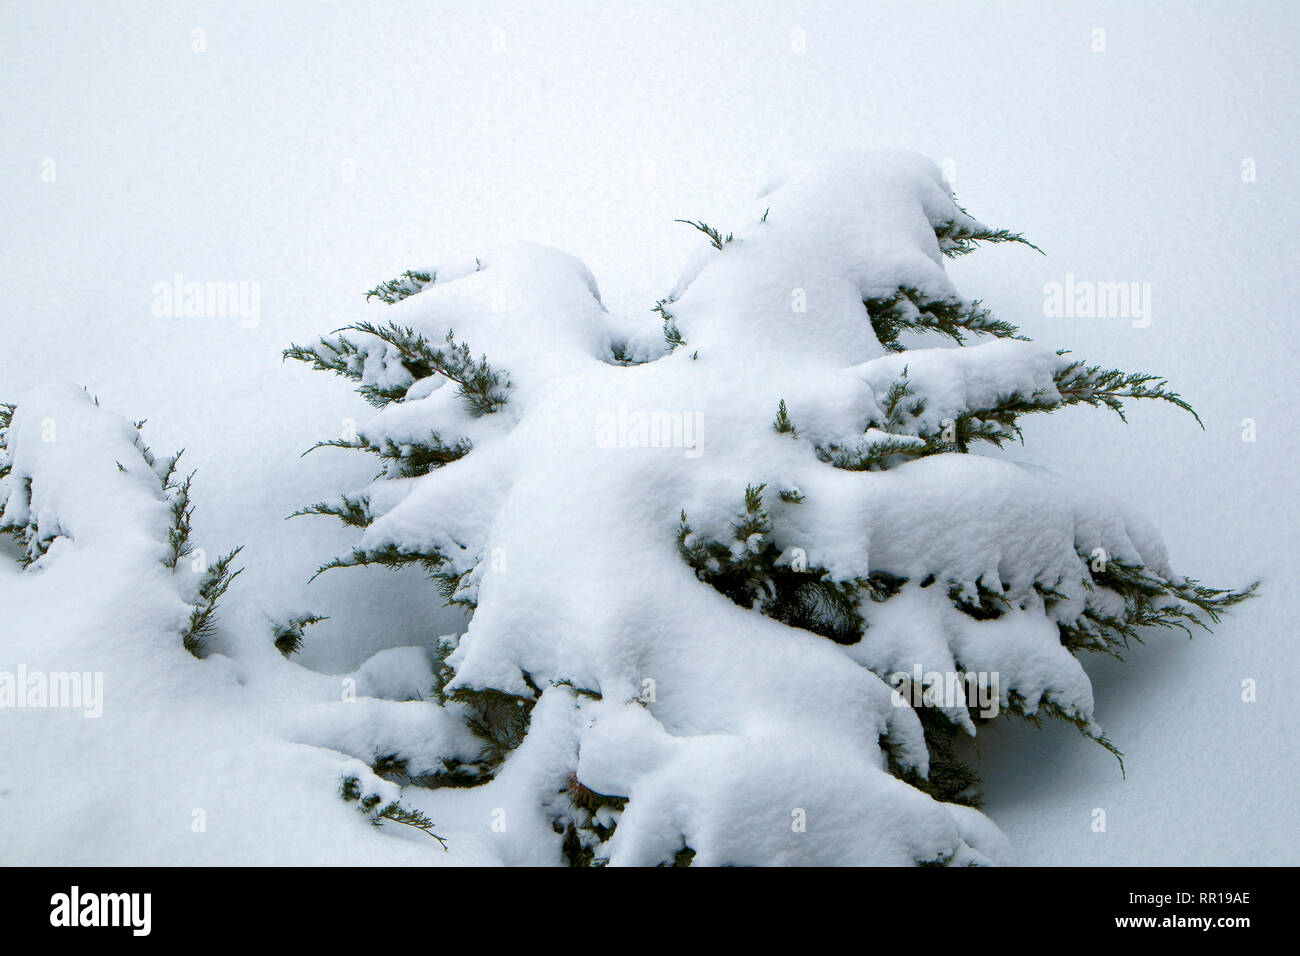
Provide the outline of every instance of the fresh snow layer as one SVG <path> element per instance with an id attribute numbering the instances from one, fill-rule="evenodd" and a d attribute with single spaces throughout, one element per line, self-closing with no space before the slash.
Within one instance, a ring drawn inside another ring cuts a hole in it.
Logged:
<path id="1" fill-rule="evenodd" d="M 0 766 L 0 860 L 20 862 L 388 862 L 440 857 L 422 834 L 374 831 L 334 796 L 339 766 L 322 731 L 347 675 L 361 696 L 406 696 L 430 666 L 425 648 L 372 652 L 458 628 L 415 573 L 333 572 L 304 587 L 320 560 L 355 543 L 348 530 L 283 514 L 364 480 L 373 462 L 358 455 L 298 452 L 365 408 L 327 377 L 279 368 L 279 349 L 363 314 L 345 303 L 379 276 L 422 261 L 430 238 L 532 235 L 575 250 L 599 269 L 607 301 L 639 310 L 670 287 L 688 214 L 731 227 L 734 209 L 720 201 L 757 156 L 822 142 L 901 141 L 942 157 L 969 207 L 1028 230 L 1050 257 L 1005 251 L 961 259 L 953 272 L 1046 344 L 1169 375 L 1206 420 L 1208 435 L 1163 410 L 1135 411 L 1128 431 L 1097 412 L 1067 412 L 1028 423 L 1024 457 L 1046 463 L 1158 518 L 1179 564 L 1225 584 L 1294 573 L 1295 501 L 1282 495 L 1298 452 L 1293 421 L 1296 345 L 1276 328 L 1294 200 L 1282 170 L 1293 151 L 1280 93 L 1295 86 L 1295 19 L 1283 4 L 1246 20 L 1202 10 L 1176 20 L 1141 4 L 1107 14 L 1108 53 L 1090 52 L 1088 29 L 1063 29 L 1059 15 L 945 5 L 909 12 L 908 27 L 858 8 L 803 15 L 811 55 L 791 57 L 789 11 L 770 9 L 725 18 L 732 45 L 716 45 L 717 12 L 600 25 L 605 59 L 591 59 L 588 15 L 518 15 L 502 70 L 482 71 L 482 47 L 502 18 L 468 9 L 451 17 L 436 57 L 419 31 L 356 31 L 355 10 L 313 11 L 310 25 L 252 6 L 229 15 L 77 13 L 78 31 L 47 47 L 6 49 L 8 207 L 16 224 L 5 247 L 7 304 L 0 399 L 13 402 L 51 375 L 84 383 L 198 465 L 196 524 L 213 553 L 243 542 L 248 569 L 222 604 L 222 652 L 199 663 L 183 653 L 171 626 L 187 610 L 174 580 L 84 557 L 60 540 L 35 574 L 0 561 L 0 668 L 106 667 L 106 716 L 7 711 Z M 1127 756 L 1125 780 L 1110 756 L 1067 726 L 986 728 L 979 738 L 988 809 L 1030 863 L 1294 863 L 1295 695 L 1286 688 L 1296 599 L 1274 587 L 1196 642 L 1160 635 L 1126 662 L 1088 661 L 1098 714 Z M 254 330 L 220 320 L 149 320 L 148 288 L 180 267 L 197 278 L 261 279 L 265 312 Z M 1092 278 L 1153 279 L 1156 322 L 1139 332 L 1125 319 L 1041 320 L 1041 287 L 1070 271 Z M 450 861 L 527 860 L 488 827 L 502 791 L 440 793 L 428 810 L 451 840 Z M 555 783 L 535 768 L 576 762 L 565 695 L 547 690 L 528 740 L 498 781 L 525 795 Z M 334 675 L 311 674 L 270 650 L 265 604 L 329 612 L 301 658 Z M 1074 510 L 1077 540 L 1128 540 L 1154 563 L 1158 545 L 1142 521 L 1093 505 Z M 875 399 L 846 376 L 796 409 L 801 433 L 831 441 L 846 405 Z M 914 70 L 918 34 L 939 62 L 959 63 L 978 34 L 984 63 L 1016 63 L 955 87 L 943 71 Z M 58 6 L 5 8 L 7 31 L 45 31 Z M 116 89 L 85 78 L 125 68 L 140 108 L 124 114 Z M 374 104 L 398 99 L 430 123 L 373 123 Z M 959 636 L 929 632 L 928 660 L 945 661 Z M 58 183 L 36 183 L 32 157 L 57 157 Z M 505 481 L 477 489 L 486 516 L 509 494 Z M 152 531 L 123 537 L 141 560 L 158 549 Z M 201 19 L 215 42 L 198 57 L 185 40 Z M 359 60 L 393 65 L 364 75 L 319 72 Z M 714 91 L 702 98 L 678 95 L 687 74 Z M 292 727 L 321 734 L 304 747 L 276 736 Z M 122 503 L 145 519 L 160 503 L 138 495 Z M 208 836 L 191 833 L 191 812 L 209 808 Z M 1242 679 L 1260 680 L 1259 703 L 1240 701 Z M 885 669 L 901 633 L 864 664 Z M 469 258 L 442 270 L 444 283 L 474 271 Z M 283 64 L 272 86 L 250 60 Z M 1245 416 L 1259 424 L 1259 443 L 1241 443 Z M 581 60 L 587 68 L 568 78 L 553 64 Z M 950 807 L 959 828 L 984 818 Z M 1096 808 L 1108 810 L 1109 832 L 1093 829 Z M 712 496 L 734 510 L 741 488 Z M 339 186 L 341 158 L 360 176 Z M 468 518 L 463 540 L 492 518 Z M 1231 302 L 1232 335 L 1217 328 Z M 318 711 L 297 702 L 319 689 Z M 705 494 L 691 517 L 704 528 Z M 148 50 L 133 63 L 113 51 Z M 1244 156 L 1260 178 L 1242 179 Z M 929 269 L 911 249 L 908 268 Z"/>

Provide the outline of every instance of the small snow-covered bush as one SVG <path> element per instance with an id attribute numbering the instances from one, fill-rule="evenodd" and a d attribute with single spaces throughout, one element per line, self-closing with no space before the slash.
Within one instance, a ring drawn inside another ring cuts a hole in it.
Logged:
<path id="1" fill-rule="evenodd" d="M 60 809 L 55 825 L 34 825 L 7 834 L 5 857 L 36 862 L 107 863 L 429 862 L 486 862 L 470 848 L 444 854 L 433 819 L 402 802 L 400 781 L 475 758 L 480 746 L 470 723 L 478 714 L 456 703 L 434 708 L 419 699 L 434 680 L 434 662 L 424 648 L 389 648 L 348 675 L 317 674 L 290 660 L 315 615 L 272 613 L 228 593 L 239 549 L 211 559 L 195 544 L 191 476 L 177 476 L 178 455 L 159 459 L 147 447 L 136 425 L 107 409 L 74 384 L 48 384 L 29 389 L 16 404 L 0 406 L 0 545 L 6 560 L 0 571 L 0 706 L 7 730 L 0 740 L 7 812 L 15 819 L 46 821 L 52 797 Z M 398 846 L 374 830 L 381 826 L 411 834 L 415 845 Z"/>
<path id="2" fill-rule="evenodd" d="M 158 459 L 143 441 L 139 427 L 104 409 L 84 391 L 66 383 L 32 389 L 20 406 L 0 405 L 0 448 L 5 451 L 0 469 L 5 491 L 0 517 L 0 531 L 9 534 L 19 545 L 18 559 L 25 567 L 39 569 L 63 547 L 78 543 L 81 551 L 123 568 L 158 565 L 173 577 L 177 594 L 189 608 L 178 628 L 182 645 L 198 658 L 213 631 L 217 603 L 239 572 L 231 567 L 239 548 L 208 562 L 203 554 L 195 554 L 191 541 L 191 475 L 181 478 L 176 473 L 181 454 Z M 194 574 L 176 574 L 184 561 Z"/>
<path id="3" fill-rule="evenodd" d="M 1161 379 L 1093 366 L 1025 340 L 1013 325 L 955 291 L 943 263 L 988 241 L 1029 245 L 1021 236 L 983 225 L 958 206 L 935 165 L 909 153 L 837 156 L 795 167 L 764 190 L 761 217 L 732 235 L 698 222 L 704 240 L 650 323 L 608 314 L 591 273 L 570 255 L 519 243 L 408 274 L 374 289 L 385 316 L 289 349 L 285 355 L 348 378 L 376 412 L 354 435 L 321 443 L 372 453 L 381 471 L 371 484 L 301 512 L 335 516 L 359 531 L 356 547 L 322 567 L 421 565 L 450 602 L 473 610 L 467 632 L 451 640 L 432 697 L 459 706 L 484 746 L 475 759 L 452 758 L 418 782 L 429 788 L 485 782 L 505 859 L 631 864 L 972 864 L 1008 860 L 1006 840 L 975 808 L 977 777 L 954 756 L 952 737 L 975 734 L 988 715 L 966 691 L 970 674 L 988 678 L 998 708 L 1026 718 L 1060 717 L 1113 750 L 1097 722 L 1081 651 L 1116 653 L 1148 627 L 1204 626 L 1251 592 L 1209 589 L 1174 572 L 1159 537 L 1144 520 L 1079 483 L 979 451 L 1020 437 L 1020 417 L 1082 403 L 1118 411 L 1140 397 L 1191 410 Z"/>

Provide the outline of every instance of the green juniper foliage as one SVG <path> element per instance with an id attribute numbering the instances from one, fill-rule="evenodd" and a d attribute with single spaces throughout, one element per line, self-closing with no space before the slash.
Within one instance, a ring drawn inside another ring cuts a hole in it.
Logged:
<path id="1" fill-rule="evenodd" d="M 15 405 L 0 402 L 0 452 L 6 448 L 5 437 L 12 420 L 13 413 L 16 409 Z M 10 475 L 11 468 L 6 459 L 0 457 L 0 480 Z"/>
<path id="2" fill-rule="evenodd" d="M 176 482 L 172 477 L 175 466 L 181 455 L 179 452 L 173 459 L 167 470 L 167 477 L 164 481 L 164 488 L 170 496 L 171 522 L 168 533 L 168 541 L 170 552 L 166 561 L 167 566 L 174 569 L 182 557 L 191 551 L 189 541 L 192 528 L 191 522 L 193 511 L 191 500 L 192 472 L 182 480 Z"/>
<path id="3" fill-rule="evenodd" d="M 382 827 L 386 821 L 390 821 L 412 827 L 425 833 L 440 844 L 445 851 L 447 847 L 446 840 L 434 831 L 435 823 L 419 810 L 403 806 L 399 801 L 384 802 L 383 798 L 377 793 L 365 793 L 358 778 L 354 776 L 349 776 L 342 779 L 340 795 L 345 802 L 356 803 L 358 811 L 364 814 L 373 826 Z"/>
<path id="4" fill-rule="evenodd" d="M 17 406 L 0 402 L 0 481 L 10 477 L 12 469 L 5 451 L 7 447 L 7 433 Z M 19 560 L 25 565 L 31 562 L 27 544 L 27 527 L 0 525 L 0 531 L 14 538 L 22 550 Z M 24 481 L 24 494 L 30 499 L 30 484 Z"/>
<path id="5" fill-rule="evenodd" d="M 430 691 L 431 699 L 439 705 L 459 712 L 467 727 L 479 741 L 480 750 L 468 761 L 445 759 L 442 767 L 432 772 L 407 773 L 406 760 L 398 755 L 388 755 L 386 766 L 390 769 L 402 764 L 398 775 L 407 777 L 405 782 L 429 789 L 477 786 L 492 780 L 505 759 L 523 740 L 529 728 L 532 710 L 539 691 L 528 675 L 524 675 L 525 683 L 532 689 L 533 697 L 515 696 L 491 689 L 459 688 L 453 691 L 446 690 L 455 673 L 445 660 L 454 646 L 444 639 L 435 646 L 434 683 Z M 376 773 L 384 776 L 377 762 Z"/>
<path id="6" fill-rule="evenodd" d="M 377 298 L 388 304 L 392 304 L 419 292 L 436 281 L 435 273 L 408 270 L 397 278 L 379 283 L 376 287 L 365 294 L 366 300 Z"/>
<path id="7" fill-rule="evenodd" d="M 342 494 L 337 503 L 318 502 L 298 510 L 289 515 L 288 518 L 311 515 L 334 516 L 350 527 L 365 528 L 373 521 L 365 499 L 354 499 Z"/>
<path id="8" fill-rule="evenodd" d="M 467 712 L 466 723 L 481 743 L 481 749 L 475 761 L 482 774 L 490 775 L 498 769 L 508 755 L 523 741 L 529 727 L 534 699 L 515 696 L 493 689 L 478 690 L 462 688 L 451 693 L 451 699 L 466 705 Z"/>
<path id="9" fill-rule="evenodd" d="M 879 403 L 886 416 L 866 422 L 866 428 L 888 433 L 892 437 L 849 448 L 835 444 L 816 449 L 820 458 L 847 470 L 882 470 L 912 459 L 954 451 L 966 453 L 973 442 L 985 441 L 999 447 L 1012 440 L 1023 441 L 1018 419 L 1025 414 L 1049 412 L 1068 406 L 1082 404 L 1109 408 L 1127 422 L 1124 400 L 1143 398 L 1164 401 L 1188 412 L 1201 424 L 1194 410 L 1178 393 L 1170 391 L 1165 380 L 1147 373 L 1127 373 L 1074 361 L 1054 374 L 1054 394 L 1045 390 L 1001 396 L 988 407 L 966 409 L 956 414 L 949 425 L 937 430 L 919 420 L 926 408 L 925 399 L 914 395 L 906 366 Z"/>
<path id="10" fill-rule="evenodd" d="M 679 219 L 674 221 L 690 225 L 705 235 L 716 249 L 722 250 L 726 244 L 734 241 L 734 234 L 728 233 L 725 237 L 715 228 L 702 221 Z M 763 220 L 767 218 L 765 212 Z"/>
<path id="11" fill-rule="evenodd" d="M 1218 623 L 1222 612 L 1254 595 L 1258 587 L 1258 581 L 1242 590 L 1208 588 L 1190 577 L 1170 582 L 1147 568 L 1109 560 L 1092 573 L 1092 586 L 1119 596 L 1123 603 L 1122 613 L 1109 614 L 1090 606 L 1074 621 L 1060 624 L 1062 643 L 1072 651 L 1082 650 L 1106 653 L 1122 660 L 1121 650 L 1129 648 L 1132 642 L 1142 643 L 1142 629 L 1155 627 L 1181 630 L 1190 637 L 1194 627 L 1209 632 L 1211 623 Z M 1059 596 L 1040 588 L 1049 609 L 1057 603 Z"/>
<path id="12" fill-rule="evenodd" d="M 371 769 L 378 776 L 403 786 L 413 786 L 425 789 L 477 787 L 493 779 L 506 758 L 523 740 L 527 733 L 538 688 L 524 675 L 535 697 L 519 697 L 491 689 L 481 690 L 462 688 L 448 693 L 446 686 L 454 674 L 444 661 L 450 645 L 441 642 L 436 652 L 438 660 L 431 695 L 433 700 L 440 705 L 459 712 L 466 725 L 480 742 L 479 752 L 470 760 L 444 759 L 441 767 L 431 770 L 411 769 L 409 758 L 397 752 L 375 754 Z"/>
<path id="13" fill-rule="evenodd" d="M 1042 254 L 1043 250 L 1030 242 L 1021 233 L 1013 233 L 1005 229 L 977 229 L 950 219 L 935 230 L 940 248 L 946 257 L 954 257 L 974 252 L 982 242 L 998 243 L 1007 242 L 1022 244 Z M 957 204 L 958 210 L 965 215 L 970 216 L 966 209 Z"/>
<path id="14" fill-rule="evenodd" d="M 411 379 L 411 384 L 437 373 L 455 384 L 471 413 L 477 416 L 495 412 L 506 404 L 509 379 L 490 367 L 485 356 L 474 360 L 468 345 L 455 340 L 454 331 L 448 332 L 443 346 L 435 347 L 423 336 L 406 327 L 391 322 L 385 325 L 361 322 L 335 330 L 331 337 L 322 336 L 314 346 L 292 346 L 283 352 L 283 357 L 310 363 L 314 369 L 330 371 L 361 384 L 363 364 L 368 351 L 341 333 L 352 332 L 370 336 L 391 347 L 392 352 L 384 355 L 382 360 L 386 366 L 390 365 L 390 354 Z M 356 390 L 372 405 L 379 407 L 404 399 L 409 386 L 381 386 L 362 383 Z"/>
<path id="15" fill-rule="evenodd" d="M 688 846 L 683 846 L 673 857 L 672 867 L 690 867 L 696 854 L 695 850 Z M 661 866 L 669 866 L 669 864 L 665 863 Z"/>
<path id="16" fill-rule="evenodd" d="M 408 759 L 396 753 L 389 753 L 385 754 L 377 754 L 371 767 L 376 776 L 396 782 L 408 781 L 412 778 L 408 768 Z"/>
<path id="17" fill-rule="evenodd" d="M 562 837 L 561 852 L 566 863 L 572 867 L 602 867 L 608 863 L 607 846 L 617 828 L 620 816 L 628 804 L 628 797 L 599 793 L 579 781 L 576 772 L 571 772 L 566 783 L 551 808 L 551 822 L 553 831 Z M 577 687 L 568 680 L 553 681 L 553 685 L 567 687 L 575 696 L 598 700 L 602 697 L 597 691 Z"/>
<path id="18" fill-rule="evenodd" d="M 243 549 L 239 546 L 219 558 L 212 564 L 199 568 L 201 575 L 196 602 L 191 611 L 182 639 L 183 646 L 196 657 L 202 657 L 205 644 L 215 631 L 217 603 L 242 570 L 232 568 L 233 560 Z M 161 484 L 169 499 L 171 519 L 167 537 L 169 552 L 164 564 L 175 572 L 180 560 L 195 553 L 191 542 L 193 505 L 191 495 L 194 472 L 177 481 L 175 471 L 183 450 L 170 457 L 163 470 Z M 140 443 L 142 453 L 151 467 L 156 467 L 153 455 Z"/>
<path id="19" fill-rule="evenodd" d="M 886 753 L 889 769 L 893 775 L 937 800 L 979 808 L 983 796 L 979 789 L 981 780 L 977 772 L 967 765 L 954 750 L 953 742 L 961 733 L 960 728 L 939 711 L 929 707 L 921 707 L 915 710 L 922 725 L 929 757 L 929 773 L 923 777 L 915 768 L 902 763 L 894 745 L 886 735 L 880 738 L 881 749 Z"/>
<path id="20" fill-rule="evenodd" d="M 183 646 L 197 657 L 201 657 L 206 642 L 215 632 L 217 603 L 243 569 L 232 569 L 232 561 L 243 549 L 239 546 L 213 563 L 204 570 L 198 592 L 198 601 L 191 611 L 187 627 L 183 635 Z"/>
<path id="21" fill-rule="evenodd" d="M 669 353 L 677 348 L 686 344 L 676 324 L 675 316 L 666 307 L 674 301 L 670 298 L 659 299 L 652 310 L 660 315 L 663 321 L 663 334 Z"/>
<path id="22" fill-rule="evenodd" d="M 788 434 L 793 438 L 798 438 L 798 433 L 797 429 L 793 424 L 789 416 L 785 401 L 782 398 L 779 403 L 777 415 L 774 421 L 773 426 L 778 433 L 784 434 Z"/>
<path id="23" fill-rule="evenodd" d="M 896 594 L 903 580 L 879 571 L 861 580 L 835 581 L 824 568 L 802 566 L 779 551 L 771 541 L 772 521 L 763 499 L 766 485 L 750 485 L 745 491 L 743 507 L 731 524 L 731 541 L 704 540 L 691 529 L 686 512 L 682 511 L 678 532 L 678 551 L 701 579 L 742 607 L 755 608 L 787 625 L 812 631 L 841 644 L 853 644 L 861 639 L 864 625 L 858 602 L 864 596 L 881 601 Z M 778 496 L 785 505 L 797 505 L 803 498 L 789 488 Z"/>
<path id="24" fill-rule="evenodd" d="M 403 325 L 362 322 L 340 329 L 331 337 L 321 337 L 314 347 L 290 346 L 283 356 L 310 363 L 314 369 L 331 371 L 357 383 L 357 391 L 371 404 L 379 407 L 404 400 L 410 384 L 437 375 L 453 383 L 468 411 L 475 416 L 495 413 L 508 402 L 509 378 L 491 367 L 485 356 L 475 359 L 466 343 L 458 342 L 449 330 L 442 347 L 434 347 L 424 336 Z M 376 443 L 363 436 L 319 442 L 307 452 L 323 447 L 355 448 L 375 455 L 384 463 L 383 477 L 418 477 L 470 454 L 473 444 L 465 437 L 447 439 L 433 431 L 425 439 L 398 444 L 387 438 Z M 433 577 L 448 603 L 473 607 L 473 600 L 461 587 L 468 573 L 446 569 L 448 557 L 440 552 L 407 552 L 391 546 L 377 549 L 354 549 L 349 556 L 337 558 L 318 568 L 317 575 L 332 568 L 367 565 L 397 568 L 417 564 Z M 317 502 L 289 515 L 330 515 L 353 527 L 365 528 L 373 519 L 366 500 L 343 495 L 336 503 Z M 409 273 L 371 293 L 388 303 L 416 294 L 431 281 L 426 273 Z M 399 369 L 411 380 L 405 385 L 377 386 L 361 382 L 366 356 L 376 356 L 390 371 Z M 347 331 L 369 337 L 358 342 L 342 334 Z"/>
<path id="25" fill-rule="evenodd" d="M 463 437 L 450 444 L 445 442 L 436 431 L 431 431 L 423 441 L 398 444 L 386 437 L 378 444 L 373 444 L 363 438 L 352 441 L 337 439 L 319 442 L 302 454 L 304 456 L 322 447 L 335 447 L 362 450 L 376 455 L 386 464 L 376 477 L 419 477 L 465 456 L 473 447 L 468 438 Z"/>
<path id="26" fill-rule="evenodd" d="M 911 286 L 900 286 L 895 294 L 887 298 L 867 298 L 864 302 L 877 338 L 889 351 L 902 352 L 906 348 L 897 339 L 904 330 L 918 333 L 933 332 L 946 336 L 959 344 L 964 344 L 967 334 L 985 334 L 1002 338 L 1025 339 L 1013 324 L 994 318 L 989 309 L 983 308 L 979 300 L 967 302 L 958 298 L 938 298 L 930 296 Z"/>
<path id="27" fill-rule="evenodd" d="M 626 798 L 601 794 L 583 785 L 577 778 L 576 773 L 572 773 L 562 794 L 561 812 L 552 819 L 552 829 L 563 836 L 562 851 L 566 863 L 572 867 L 599 867 L 608 864 L 608 858 L 602 854 L 617 828 L 618 818 L 629 802 Z"/>
<path id="28" fill-rule="evenodd" d="M 287 658 L 300 651 L 304 643 L 304 631 L 306 627 L 326 620 L 329 618 L 311 614 L 297 616 L 286 621 L 275 625 L 273 629 L 273 642 L 275 647 Z"/>

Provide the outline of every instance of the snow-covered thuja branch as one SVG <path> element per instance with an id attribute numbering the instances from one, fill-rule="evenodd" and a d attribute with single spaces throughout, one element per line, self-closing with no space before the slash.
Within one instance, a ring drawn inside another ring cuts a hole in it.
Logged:
<path id="1" fill-rule="evenodd" d="M 0 419 L 0 495 L 4 503 L 0 516 L 0 528 L 19 543 L 18 561 L 26 568 L 41 569 L 55 561 L 62 550 L 102 548 L 105 560 L 131 567 L 154 560 L 171 579 L 185 603 L 186 614 L 176 624 L 183 647 L 197 657 L 215 631 L 217 604 L 240 571 L 232 566 L 240 547 L 210 562 L 192 543 L 192 473 L 181 481 L 174 476 L 181 453 L 159 460 L 144 442 L 139 423 L 133 424 L 103 409 L 83 391 L 70 386 L 50 385 L 32 390 L 18 406 L 4 406 Z"/>
<path id="2" fill-rule="evenodd" d="M 1000 712 L 1064 719 L 1106 745 L 1078 652 L 1121 648 L 1145 627 L 1206 624 L 1249 591 L 1217 591 L 1177 575 L 1149 525 L 1082 485 L 974 451 L 1019 437 L 1018 416 L 1086 402 L 1121 412 L 1130 398 L 1183 402 L 1160 381 L 1080 364 L 1020 338 L 1015 328 L 955 291 L 944 270 L 945 257 L 984 242 L 1026 243 L 1021 236 L 981 225 L 957 206 L 934 164 L 909 153 L 852 154 L 796 166 L 771 181 L 752 224 L 730 236 L 692 222 L 704 234 L 677 284 L 640 324 L 605 312 L 593 276 L 571 256 L 527 244 L 437 268 L 438 281 L 393 302 L 389 327 L 369 326 L 365 344 L 332 340 L 293 356 L 350 378 L 379 410 L 336 445 L 367 446 L 392 468 L 364 487 L 304 511 L 337 515 L 360 534 L 352 554 L 333 564 L 425 564 L 449 598 L 473 612 L 465 631 L 452 640 L 427 705 L 457 715 L 480 750 L 424 775 L 428 787 L 484 785 L 481 801 L 511 820 L 496 844 L 507 861 L 631 864 L 990 864 L 1011 859 L 1006 840 L 973 805 L 978 781 L 952 745 Z M 490 415 L 468 405 L 417 343 L 443 342 L 452 328 L 510 371 L 509 401 Z M 435 450 L 416 466 L 400 467 L 412 441 Z M 393 772 L 408 755 L 383 753 L 375 771 Z M 912 348 L 941 337 L 961 347 Z M 988 686 L 944 680 L 988 677 Z"/>

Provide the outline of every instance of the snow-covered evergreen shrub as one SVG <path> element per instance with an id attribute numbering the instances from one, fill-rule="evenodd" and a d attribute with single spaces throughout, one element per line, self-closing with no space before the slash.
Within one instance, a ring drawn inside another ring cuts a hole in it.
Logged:
<path id="1" fill-rule="evenodd" d="M 976 776 L 953 757 L 952 736 L 975 734 L 981 721 L 967 696 L 912 707 L 903 675 L 994 675 L 1000 707 L 1025 718 L 1060 717 L 1105 745 L 1080 651 L 1118 652 L 1145 627 L 1202 627 L 1250 592 L 1209 589 L 1172 571 L 1160 538 L 1145 521 L 1079 483 L 978 451 L 1020 437 L 1020 416 L 1083 403 L 1123 412 L 1126 400 L 1152 398 L 1191 411 L 1161 380 L 1086 364 L 1033 342 L 952 287 L 943 262 L 989 241 L 1028 244 L 1021 236 L 985 226 L 958 207 L 934 164 L 908 153 L 837 156 L 791 169 L 760 196 L 763 215 L 734 235 L 691 222 L 707 236 L 649 325 L 606 313 L 592 274 L 570 255 L 526 243 L 405 275 L 370 292 L 385 303 L 383 321 L 354 325 L 285 354 L 350 379 L 377 411 L 355 436 L 323 443 L 373 453 L 382 469 L 373 483 L 303 512 L 334 515 L 359 531 L 355 548 L 322 567 L 422 565 L 449 601 L 473 610 L 467 632 L 451 640 L 433 697 L 465 707 L 484 749 L 419 781 L 426 787 L 483 782 L 505 859 L 630 864 L 971 864 L 1007 860 L 1006 839 L 974 808 Z"/>
<path id="2" fill-rule="evenodd" d="M 439 846 L 416 834 L 416 847 L 395 847 L 366 827 L 398 823 L 442 841 L 428 815 L 401 802 L 401 782 L 475 758 L 480 745 L 470 726 L 480 712 L 455 703 L 433 708 L 419 699 L 434 679 L 432 663 L 423 648 L 390 648 L 375 655 L 351 675 L 319 675 L 289 660 L 315 615 L 272 613 L 227 595 L 239 549 L 211 559 L 194 543 L 191 476 L 177 477 L 178 456 L 155 457 L 134 425 L 71 384 L 32 387 L 15 404 L 0 407 L 0 548 L 21 570 L 0 570 L 0 709 L 6 722 L 0 761 L 5 770 L 5 811 L 20 819 L 44 818 L 55 793 L 62 824 L 11 832 L 5 853 L 59 862 L 235 863 L 315 860 L 338 863 L 402 859 L 423 863 Z M 216 835 L 203 839 L 209 815 Z"/>
<path id="3" fill-rule="evenodd" d="M 217 603 L 239 572 L 231 567 L 239 548 L 208 562 L 203 554 L 195 555 L 191 539 L 191 475 L 179 479 L 176 471 L 181 454 L 158 459 L 142 440 L 139 423 L 132 424 L 99 406 L 85 391 L 64 383 L 32 389 L 20 407 L 6 404 L 0 414 L 0 479 L 4 479 L 0 528 L 19 544 L 18 560 L 25 567 L 37 569 L 56 558 L 52 551 L 76 543 L 82 551 L 131 567 L 148 562 L 149 555 L 175 579 L 175 591 L 189 608 L 178 629 L 182 645 L 198 658 L 215 627 Z M 184 561 L 194 574 L 176 574 Z"/>

